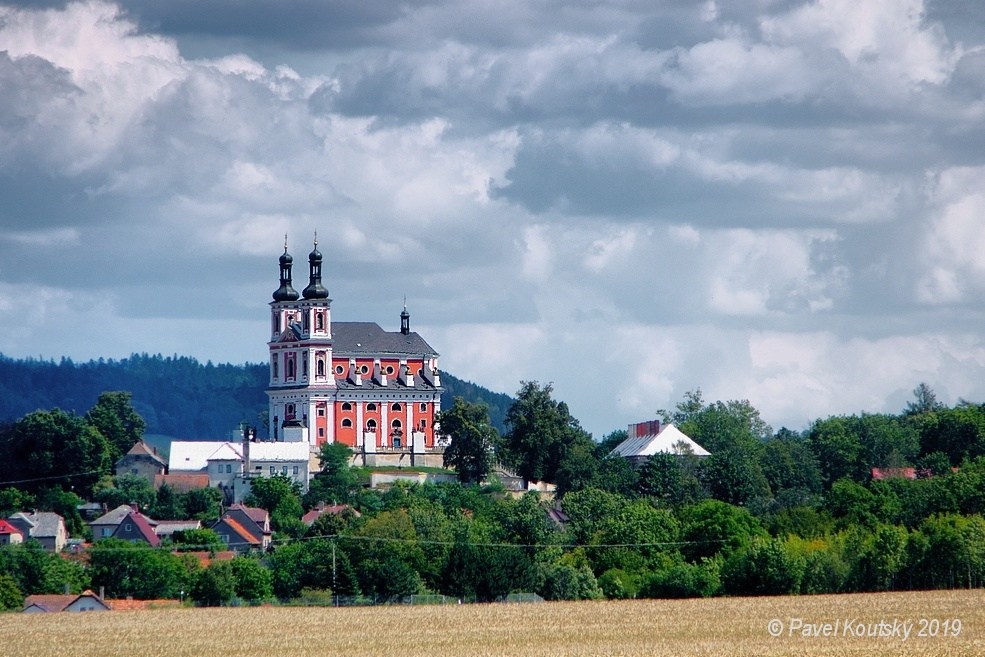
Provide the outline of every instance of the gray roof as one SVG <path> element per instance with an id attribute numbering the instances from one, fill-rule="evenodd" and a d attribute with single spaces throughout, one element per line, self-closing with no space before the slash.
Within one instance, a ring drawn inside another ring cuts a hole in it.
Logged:
<path id="1" fill-rule="evenodd" d="M 414 376 L 414 386 L 408 386 L 398 382 L 396 375 L 388 375 L 388 380 L 386 386 L 381 385 L 377 382 L 372 380 L 371 374 L 367 374 L 362 376 L 362 385 L 358 385 L 348 379 L 336 379 L 336 386 L 338 390 L 343 391 L 417 391 L 432 392 L 440 389 L 429 383 L 421 376 Z"/>
<path id="2" fill-rule="evenodd" d="M 8 519 L 17 526 L 16 520 L 21 517 L 27 520 L 31 523 L 30 532 L 30 536 L 34 538 L 51 537 L 56 537 L 59 533 L 59 527 L 63 520 L 61 516 L 53 512 L 35 512 L 33 513 L 19 513 L 15 514 Z"/>
<path id="3" fill-rule="evenodd" d="M 417 357 L 424 356 L 438 356 L 437 352 L 416 332 L 402 333 L 398 331 L 390 332 L 384 331 L 376 322 L 336 322 L 332 321 L 333 349 L 335 355 L 344 357 L 349 356 L 389 355 Z"/>
<path id="4" fill-rule="evenodd" d="M 107 513 L 94 520 L 89 523 L 91 525 L 118 525 L 133 511 L 133 507 L 127 504 L 123 504 L 111 510 Z"/>

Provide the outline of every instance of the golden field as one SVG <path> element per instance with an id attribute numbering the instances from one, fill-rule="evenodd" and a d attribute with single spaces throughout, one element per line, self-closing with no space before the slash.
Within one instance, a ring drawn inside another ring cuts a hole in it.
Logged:
<path id="1" fill-rule="evenodd" d="M 5 657 L 40 656 L 63 657 L 296 657 L 312 655 L 461 657 L 465 655 L 548 656 L 618 656 L 887 655 L 985 655 L 985 590 L 821 596 L 744 598 L 674 601 L 661 600 L 524 604 L 326 608 L 273 607 L 210 609 L 174 609 L 73 614 L 2 614 L 0 632 Z M 890 623 L 912 622 L 911 636 L 874 638 L 850 636 L 853 631 L 883 621 Z M 933 620 L 960 619 L 960 634 L 953 637 L 955 626 L 936 625 L 937 636 L 915 636 L 919 630 L 934 631 Z M 830 636 L 802 637 L 805 627 L 823 631 L 826 622 Z M 772 619 L 781 621 L 780 636 L 772 637 L 767 627 Z M 843 630 L 846 619 L 852 622 L 852 631 Z M 791 624 L 801 627 L 791 635 Z"/>

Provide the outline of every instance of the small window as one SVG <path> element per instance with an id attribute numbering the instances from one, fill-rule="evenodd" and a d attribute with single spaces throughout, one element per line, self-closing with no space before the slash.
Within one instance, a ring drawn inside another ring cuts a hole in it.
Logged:
<path id="1" fill-rule="evenodd" d="M 345 368 L 341 365 L 337 365 L 334 370 L 337 375 L 341 375 L 345 373 Z"/>
<path id="2" fill-rule="evenodd" d="M 293 473 L 294 475 L 298 475 L 299 473 L 299 466 L 295 465 L 294 467 L 293 465 Z"/>
<path id="3" fill-rule="evenodd" d="M 399 429 L 403 426 L 402 425 L 401 421 L 398 419 L 394 419 L 391 423 L 391 427 L 394 429 Z"/>
<path id="4" fill-rule="evenodd" d="M 321 377 L 325 376 L 325 365 L 324 360 L 318 358 L 317 365 L 317 376 Z"/>
<path id="5" fill-rule="evenodd" d="M 269 466 L 269 473 L 270 475 L 274 475 L 276 471 L 275 468 L 275 466 Z"/>
<path id="6" fill-rule="evenodd" d="M 347 402 L 344 402 L 341 407 L 342 412 L 343 411 L 351 411 L 352 407 L 351 403 Z"/>
<path id="7" fill-rule="evenodd" d="M 427 420 L 423 419 L 421 420 L 420 421 L 420 425 L 421 429 L 425 429 L 427 426 Z"/>
<path id="8" fill-rule="evenodd" d="M 317 413 L 319 417 L 324 417 L 325 415 L 325 409 L 324 407 L 320 407 L 317 409 Z"/>
<path id="9" fill-rule="evenodd" d="M 341 426 L 344 428 L 351 428 L 352 426 L 352 420 L 348 418 L 346 418 L 342 420 Z"/>
<path id="10" fill-rule="evenodd" d="M 391 410 L 394 412 L 399 412 L 403 409 L 400 403 L 393 403 L 391 406 Z"/>
<path id="11" fill-rule="evenodd" d="M 385 371 L 388 375 L 392 375 L 394 373 L 394 369 L 393 366 L 387 366 Z"/>
<path id="12" fill-rule="evenodd" d="M 371 419 L 367 421 L 367 430 L 371 432 L 375 432 L 376 430 L 377 424 L 375 420 Z"/>
<path id="13" fill-rule="evenodd" d="M 287 475 L 288 473 L 288 467 L 289 466 L 286 465 L 282 466 L 282 473 L 283 475 Z"/>
<path id="14" fill-rule="evenodd" d="M 124 528 L 125 529 L 123 530 L 128 532 L 132 530 L 132 526 L 130 523 L 126 523 Z"/>
<path id="15" fill-rule="evenodd" d="M 315 316 L 315 322 L 316 330 L 320 331 L 324 329 L 324 314 L 319 312 Z"/>
<path id="16" fill-rule="evenodd" d="M 318 431 L 318 435 L 320 438 L 325 436 L 325 429 L 323 428 L 319 428 Z"/>
<path id="17" fill-rule="evenodd" d="M 226 464 L 226 473 L 232 473 L 232 465 L 230 464 Z"/>
<path id="18" fill-rule="evenodd" d="M 420 403 L 419 408 L 421 412 L 426 412 L 427 410 L 427 404 L 425 403 Z"/>
<path id="19" fill-rule="evenodd" d="M 367 412 L 375 412 L 377 409 L 377 405 L 374 403 L 368 403 L 366 407 Z"/>
<path id="20" fill-rule="evenodd" d="M 367 365 L 362 365 L 360 368 L 360 373 L 364 375 L 368 373 L 369 370 Z"/>

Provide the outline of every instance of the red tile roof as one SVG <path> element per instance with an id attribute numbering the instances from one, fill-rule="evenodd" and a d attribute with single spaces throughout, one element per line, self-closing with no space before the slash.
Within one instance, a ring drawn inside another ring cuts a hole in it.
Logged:
<path id="1" fill-rule="evenodd" d="M 154 475 L 154 485 L 155 489 L 160 489 L 162 485 L 166 484 L 177 492 L 183 493 L 192 490 L 207 488 L 209 487 L 209 479 L 208 474 L 175 474 Z"/>
<path id="2" fill-rule="evenodd" d="M 5 520 L 0 519 L 0 534 L 13 534 L 15 533 L 23 535 L 21 531 L 15 527 Z"/>

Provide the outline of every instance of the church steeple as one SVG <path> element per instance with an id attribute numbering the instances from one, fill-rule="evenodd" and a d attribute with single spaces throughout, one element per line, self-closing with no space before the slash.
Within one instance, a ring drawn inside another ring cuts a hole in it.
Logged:
<path id="1" fill-rule="evenodd" d="M 312 251 L 309 255 L 309 285 L 303 290 L 302 295 L 305 299 L 327 299 L 329 293 L 327 289 L 322 286 L 321 275 L 322 256 L 318 249 L 317 233 L 315 233 L 314 243 L 314 247 Z"/>
<path id="2" fill-rule="evenodd" d="M 285 233 L 284 253 L 279 257 L 280 271 L 280 287 L 272 294 L 274 302 L 294 301 L 299 299 L 299 294 L 292 286 L 292 271 L 293 257 L 288 253 L 287 236 Z"/>

